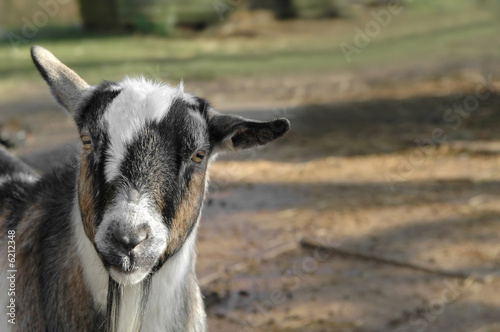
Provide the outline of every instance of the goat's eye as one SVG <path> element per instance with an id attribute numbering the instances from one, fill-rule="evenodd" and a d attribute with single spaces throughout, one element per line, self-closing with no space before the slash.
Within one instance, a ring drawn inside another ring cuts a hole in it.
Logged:
<path id="1" fill-rule="evenodd" d="M 87 135 L 82 135 L 81 138 L 83 145 L 84 148 L 86 149 L 90 149 L 92 144 L 91 137 Z"/>
<path id="2" fill-rule="evenodd" d="M 201 163 L 203 160 L 206 154 L 206 152 L 204 151 L 198 151 L 192 156 L 192 160 L 197 163 Z"/>

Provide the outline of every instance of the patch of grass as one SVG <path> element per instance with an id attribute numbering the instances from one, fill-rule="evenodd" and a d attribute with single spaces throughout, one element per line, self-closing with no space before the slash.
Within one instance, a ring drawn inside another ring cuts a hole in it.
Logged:
<path id="1" fill-rule="evenodd" d="M 500 56 L 500 41 L 497 37 L 499 25 L 498 17 L 494 11 L 460 1 L 462 7 L 455 10 L 431 11 L 428 0 L 420 0 L 412 3 L 416 8 L 393 17 L 389 25 L 381 29 L 379 34 L 370 39 L 370 44 L 352 56 L 352 63 L 347 62 L 339 46 L 341 42 L 354 43 L 355 27 L 362 29 L 373 17 L 368 13 L 351 20 L 311 21 L 283 22 L 278 32 L 270 31 L 253 38 L 234 37 L 222 39 L 211 36 L 207 36 L 188 39 L 164 38 L 157 36 L 79 36 L 74 39 L 42 40 L 41 45 L 49 49 L 91 83 L 98 83 L 101 79 L 120 80 L 125 75 L 144 75 L 153 78 L 175 82 L 182 78 L 189 80 L 206 80 L 254 75 L 269 75 L 329 71 L 358 70 L 396 64 L 424 64 L 430 61 L 479 61 Z M 0 46 L 0 89 L 5 93 L 22 84 L 41 84 L 38 74 L 31 63 L 28 44 L 14 49 L 8 42 Z M 449 0 L 440 3 L 444 6 L 452 6 Z"/>

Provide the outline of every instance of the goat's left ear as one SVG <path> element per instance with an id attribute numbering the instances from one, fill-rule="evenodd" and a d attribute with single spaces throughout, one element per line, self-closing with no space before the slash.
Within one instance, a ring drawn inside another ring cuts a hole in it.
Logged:
<path id="1" fill-rule="evenodd" d="M 209 114 L 209 133 L 211 142 L 217 151 L 232 150 L 239 150 L 251 148 L 261 145 L 264 145 L 284 135 L 290 129 L 290 123 L 287 119 L 282 118 L 267 122 L 256 121 L 244 118 L 240 116 L 222 114 L 210 109 Z"/>
<path id="2" fill-rule="evenodd" d="M 80 100 L 81 100 L 83 93 L 89 86 L 79 75 L 62 63 L 50 52 L 42 47 L 38 46 L 33 46 L 31 49 L 31 53 L 33 61 L 41 75 L 48 84 L 52 93 L 52 94 L 59 104 L 65 108 L 70 114 L 74 115 L 76 109 Z"/>

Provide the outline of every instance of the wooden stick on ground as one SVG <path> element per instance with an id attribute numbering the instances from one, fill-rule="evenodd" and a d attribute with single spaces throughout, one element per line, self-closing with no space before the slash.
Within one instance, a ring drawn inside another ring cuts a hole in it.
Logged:
<path id="1" fill-rule="evenodd" d="M 376 262 L 378 263 L 396 266 L 439 275 L 447 277 L 458 278 L 463 279 L 474 278 L 482 282 L 482 278 L 478 278 L 470 274 L 461 272 L 441 270 L 423 266 L 412 263 L 395 260 L 364 253 L 343 249 L 337 246 L 331 246 L 322 244 L 319 240 L 305 238 L 300 241 L 300 245 L 304 248 L 311 249 L 318 249 L 323 250 L 329 253 L 338 255 L 344 257 Z"/>

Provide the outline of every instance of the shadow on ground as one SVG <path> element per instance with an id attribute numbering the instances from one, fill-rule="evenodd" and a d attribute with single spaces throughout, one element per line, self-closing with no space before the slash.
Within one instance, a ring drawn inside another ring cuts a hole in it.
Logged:
<path id="1" fill-rule="evenodd" d="M 323 105 L 312 105 L 297 109 L 276 113 L 244 112 L 245 116 L 267 118 L 274 116 L 290 116 L 292 124 L 292 131 L 275 146 L 283 153 L 275 153 L 275 150 L 260 153 L 258 157 L 273 160 L 281 160 L 285 157 L 294 162 L 320 158 L 325 155 L 348 156 L 395 153 L 416 147 L 417 144 L 422 145 L 428 144 L 433 137 L 433 131 L 439 130 L 437 145 L 456 140 L 472 141 L 477 140 L 500 140 L 500 130 L 494 130 L 500 127 L 500 94 L 492 94 L 469 112 L 464 104 L 469 96 L 474 96 L 475 91 L 466 94 L 459 94 L 440 97 L 413 97 L 401 100 L 393 99 L 384 99 Z"/>

